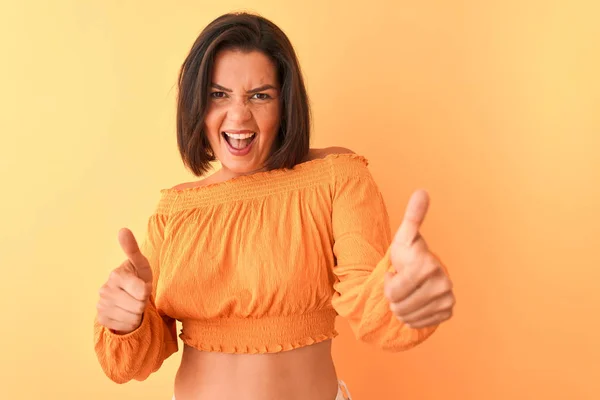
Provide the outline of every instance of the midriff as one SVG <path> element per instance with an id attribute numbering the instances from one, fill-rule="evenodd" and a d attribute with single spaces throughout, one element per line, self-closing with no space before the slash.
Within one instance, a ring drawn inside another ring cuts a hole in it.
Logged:
<path id="1" fill-rule="evenodd" d="M 334 400 L 338 389 L 337 376 L 331 354 L 331 339 L 322 342 L 292 350 L 265 354 L 233 354 L 201 351 L 185 344 L 181 363 L 175 379 L 175 400 L 302 400 L 306 399 L 321 400 Z"/>

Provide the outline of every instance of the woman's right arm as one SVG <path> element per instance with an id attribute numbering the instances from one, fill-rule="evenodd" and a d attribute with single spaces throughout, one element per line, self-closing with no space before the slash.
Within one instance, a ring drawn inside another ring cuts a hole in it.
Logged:
<path id="1" fill-rule="evenodd" d="M 155 306 L 156 286 L 159 273 L 159 255 L 162 244 L 167 215 L 155 214 L 149 218 L 147 236 L 140 251 L 132 233 L 124 228 L 119 234 L 119 241 L 127 257 L 126 261 L 111 273 L 109 279 L 100 290 L 100 299 L 97 306 L 98 312 L 94 322 L 95 351 L 99 362 L 106 375 L 116 383 L 124 383 L 133 379 L 143 380 L 159 369 L 163 361 L 178 350 L 176 327 L 176 321 L 161 313 Z"/>

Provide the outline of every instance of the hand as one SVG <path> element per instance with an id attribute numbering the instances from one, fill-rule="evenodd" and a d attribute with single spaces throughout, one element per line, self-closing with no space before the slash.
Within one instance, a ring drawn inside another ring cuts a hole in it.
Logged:
<path id="1" fill-rule="evenodd" d="M 127 258 L 120 266 L 111 272 L 107 281 L 101 288 L 99 292 L 100 298 L 97 305 L 97 321 L 102 325 L 120 334 L 130 333 L 139 327 L 152 289 L 152 272 L 148 260 L 140 251 L 135 238 L 130 230 L 125 228 L 119 231 L 118 240 Z"/>
<path id="2" fill-rule="evenodd" d="M 384 291 L 385 295 L 390 302 L 390 308 L 396 317 L 412 328 L 421 328 L 436 325 L 451 318 L 455 300 L 451 281 L 441 266 L 441 262 L 429 251 L 428 247 L 419 230 L 425 218 L 429 204 L 429 198 L 427 192 L 420 190 L 412 194 L 407 206 L 403 220 L 395 236 L 390 251 L 391 262 L 397 273 L 386 275 Z"/>

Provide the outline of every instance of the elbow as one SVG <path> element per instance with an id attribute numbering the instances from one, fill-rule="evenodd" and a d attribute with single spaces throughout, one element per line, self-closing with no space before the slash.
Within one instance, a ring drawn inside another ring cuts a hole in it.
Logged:
<path id="1" fill-rule="evenodd" d="M 394 353 L 403 352 L 415 348 L 425 340 L 421 340 L 419 341 L 400 341 L 386 342 L 380 343 L 379 348 L 383 351 L 389 353 Z"/>
<path id="2" fill-rule="evenodd" d="M 115 383 L 117 384 L 121 384 L 121 385 L 129 382 L 133 379 L 131 378 L 124 377 L 117 375 L 113 376 L 109 376 L 109 379 Z"/>
<path id="3" fill-rule="evenodd" d="M 101 363 L 102 370 L 108 379 L 115 383 L 120 384 L 124 384 L 130 382 L 134 378 L 134 374 L 126 372 L 115 366 L 111 366 L 107 365 Z"/>
<path id="4" fill-rule="evenodd" d="M 124 384 L 133 381 L 142 381 L 146 380 L 152 371 L 145 371 L 143 369 L 136 371 L 129 369 L 125 369 L 121 366 L 112 364 L 110 365 L 101 363 L 102 370 L 108 379 L 117 384 Z"/>
<path id="5" fill-rule="evenodd" d="M 140 366 L 136 359 L 121 351 L 115 351 L 115 349 L 108 349 L 102 346 L 102 342 L 96 344 L 96 354 L 98 362 L 105 376 L 113 382 L 119 384 L 124 384 L 129 382 L 134 379 L 142 380 L 144 379 L 138 379 Z"/>

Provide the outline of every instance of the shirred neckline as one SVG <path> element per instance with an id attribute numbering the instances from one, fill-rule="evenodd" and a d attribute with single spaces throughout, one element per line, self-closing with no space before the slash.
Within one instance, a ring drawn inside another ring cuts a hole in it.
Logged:
<path id="1" fill-rule="evenodd" d="M 160 214 L 176 212 L 204 206 L 228 203 L 233 204 L 239 201 L 256 199 L 317 185 L 328 185 L 332 183 L 334 165 L 346 166 L 352 169 L 356 168 L 357 163 L 367 167 L 368 162 L 365 157 L 352 153 L 338 153 L 301 163 L 289 169 L 278 169 L 258 172 L 253 174 L 240 176 L 224 181 L 201 186 L 179 189 L 173 188 L 160 190 L 160 200 L 156 211 Z"/>
<path id="2" fill-rule="evenodd" d="M 206 185 L 178 189 L 174 188 L 164 188 L 159 191 L 163 194 L 170 194 L 174 193 L 178 194 L 206 190 L 221 186 L 229 186 L 238 183 L 253 182 L 260 181 L 264 178 L 268 178 L 278 176 L 292 172 L 311 171 L 316 169 L 319 170 L 329 166 L 333 159 L 341 158 L 350 160 L 354 159 L 368 165 L 368 160 L 363 156 L 353 153 L 336 153 L 329 154 L 324 157 L 311 160 L 300 163 L 289 169 L 277 169 L 257 172 L 252 174 L 238 176 L 225 181 L 217 182 Z"/>

